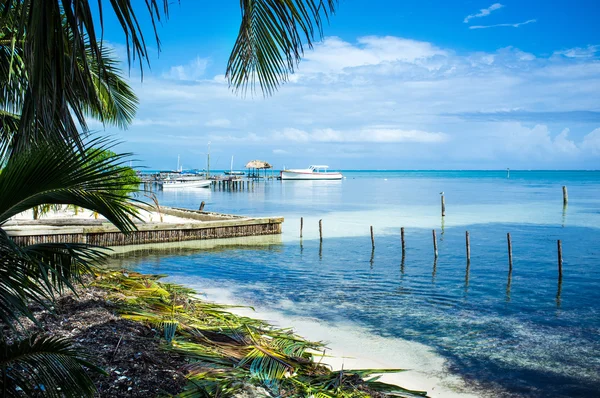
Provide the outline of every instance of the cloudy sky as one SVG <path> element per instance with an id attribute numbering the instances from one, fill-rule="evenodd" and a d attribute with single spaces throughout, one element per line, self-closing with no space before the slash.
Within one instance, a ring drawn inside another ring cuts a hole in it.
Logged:
<path id="1" fill-rule="evenodd" d="M 239 1 L 227 0 L 216 6 L 192 0 L 183 0 L 172 6 L 170 19 L 159 28 L 163 51 L 152 49 L 151 70 L 145 69 L 142 83 L 137 68 L 130 71 L 130 81 L 142 101 L 134 125 L 124 132 L 107 127 L 106 131 L 123 141 L 119 149 L 132 152 L 149 168 L 175 168 L 179 154 L 184 168 L 206 168 L 207 143 L 211 141 L 211 168 L 227 168 L 234 154 L 237 169 L 251 159 L 264 159 L 275 165 L 299 168 L 312 164 L 328 164 L 335 169 L 563 169 L 600 169 L 600 29 L 596 26 L 600 16 L 600 3 L 596 0 L 547 1 L 509 0 L 498 3 L 476 0 L 422 0 L 416 5 L 395 0 L 341 0 L 338 12 L 325 28 L 325 39 L 306 52 L 296 74 L 271 97 L 235 95 L 222 75 L 239 26 Z M 110 19 L 105 22 L 105 38 L 123 55 L 124 39 Z"/>

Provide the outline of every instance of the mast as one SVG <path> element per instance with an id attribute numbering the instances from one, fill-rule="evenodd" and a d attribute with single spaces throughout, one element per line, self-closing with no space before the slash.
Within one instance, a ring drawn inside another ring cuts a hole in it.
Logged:
<path id="1" fill-rule="evenodd" d="M 234 157 L 232 154 L 230 169 L 231 173 L 233 170 L 233 161 Z"/>
<path id="2" fill-rule="evenodd" d="M 210 140 L 208 143 L 207 164 L 207 178 L 211 177 L 210 176 Z"/>

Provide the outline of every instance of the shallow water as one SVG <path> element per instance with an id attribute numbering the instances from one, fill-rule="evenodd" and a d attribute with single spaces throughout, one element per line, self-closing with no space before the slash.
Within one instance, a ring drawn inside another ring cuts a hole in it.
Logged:
<path id="1" fill-rule="evenodd" d="M 598 233 L 600 222 L 600 172 L 539 172 L 511 171 L 509 180 L 504 172 L 451 171 L 381 172 L 345 172 L 346 180 L 339 182 L 272 181 L 256 183 L 252 192 L 219 192 L 202 189 L 156 193 L 161 204 L 195 209 L 204 199 L 206 210 L 251 215 L 280 215 L 286 217 L 283 236 L 269 245 L 234 246 L 200 251 L 189 249 L 148 252 L 119 256 L 118 263 L 145 272 L 169 274 L 172 279 L 191 285 L 227 288 L 241 302 L 266 307 L 291 316 L 310 316 L 332 324 L 352 322 L 376 335 L 424 343 L 446 359 L 450 370 L 479 386 L 512 395 L 535 396 L 594 396 L 600 389 L 600 253 Z M 557 280 L 557 238 L 562 240 L 564 259 L 562 284 Z M 514 270 L 508 272 L 506 232 L 512 233 Z M 399 228 L 406 227 L 407 256 L 402 262 Z M 469 230 L 471 239 L 471 263 L 467 266 L 465 255 L 465 230 Z M 434 261 L 431 229 L 437 229 L 439 257 Z M 567 209 L 562 206 L 562 185 L 568 185 L 570 201 Z M 445 191 L 447 217 L 440 217 L 440 191 Z M 375 228 L 376 249 L 372 252 L 368 226 Z M 318 243 L 318 220 L 323 219 L 324 242 Z M 299 217 L 304 217 L 303 240 L 299 239 Z"/>

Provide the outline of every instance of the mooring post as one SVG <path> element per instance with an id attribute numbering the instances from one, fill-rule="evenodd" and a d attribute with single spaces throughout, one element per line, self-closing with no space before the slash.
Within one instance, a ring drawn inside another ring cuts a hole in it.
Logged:
<path id="1" fill-rule="evenodd" d="M 300 222 L 300 238 L 304 237 L 303 236 L 303 217 L 301 217 Z"/>
<path id="2" fill-rule="evenodd" d="M 511 237 L 510 233 L 507 233 L 507 237 L 508 253 L 509 269 L 509 273 L 513 272 L 512 271 L 513 266 L 512 255 L 512 246 Z"/>
<path id="3" fill-rule="evenodd" d="M 402 254 L 402 258 L 406 257 L 405 256 L 405 232 L 404 227 L 401 227 L 401 240 Z"/>
<path id="4" fill-rule="evenodd" d="M 562 250 L 562 245 L 561 240 L 558 240 L 557 242 L 558 254 L 558 273 L 559 279 L 562 279 L 562 267 L 563 263 Z"/>
<path id="5" fill-rule="evenodd" d="M 469 233 L 470 232 L 466 231 L 466 250 L 467 262 L 470 262 L 470 253 L 471 255 L 470 246 L 470 238 Z"/>
<path id="6" fill-rule="evenodd" d="M 319 222 L 319 231 L 320 241 L 321 243 L 323 239 L 322 234 L 322 219 L 320 219 Z"/>
<path id="7" fill-rule="evenodd" d="M 441 196 L 441 214 L 443 218 L 445 215 L 445 198 L 443 194 Z"/>
<path id="8" fill-rule="evenodd" d="M 436 235 L 436 231 L 434 228 L 432 231 L 433 240 L 434 254 L 435 258 L 439 257 L 438 256 L 437 240 Z"/>
<path id="9" fill-rule="evenodd" d="M 203 211 L 205 206 L 205 201 L 202 201 L 199 208 L 199 211 Z"/>
<path id="10" fill-rule="evenodd" d="M 563 195 L 563 205 L 566 206 L 567 206 L 568 202 L 568 196 L 567 187 L 565 186 L 562 187 Z"/>
<path id="11" fill-rule="evenodd" d="M 371 237 L 372 249 L 374 250 L 375 247 L 374 234 L 373 230 L 373 226 L 370 226 L 370 233 Z"/>

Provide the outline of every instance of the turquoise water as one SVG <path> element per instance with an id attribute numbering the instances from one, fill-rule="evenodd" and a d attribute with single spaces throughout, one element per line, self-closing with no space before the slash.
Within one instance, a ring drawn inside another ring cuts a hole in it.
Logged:
<path id="1" fill-rule="evenodd" d="M 505 171 L 346 171 L 346 180 L 334 182 L 278 181 L 256 183 L 252 192 L 222 192 L 203 189 L 156 193 L 162 205 L 196 208 L 205 200 L 206 210 L 249 215 L 278 215 L 286 217 L 281 243 L 262 246 L 232 246 L 225 250 L 148 252 L 119 259 L 120 264 L 146 272 L 165 273 L 175 280 L 195 286 L 221 287 L 232 291 L 241 302 L 271 308 L 291 317 L 307 315 L 332 324 L 351 322 L 381 336 L 404 339 L 425 344 L 447 360 L 449 369 L 477 388 L 494 391 L 493 396 L 597 396 L 600 389 L 600 171 L 511 171 L 508 179 Z M 509 276 L 505 233 L 512 233 L 514 270 Z M 562 283 L 557 276 L 557 239 L 562 240 L 564 259 Z M 465 255 L 465 233 L 468 229 L 471 239 L 471 263 L 467 266 Z M 400 227 L 406 227 L 406 258 L 401 260 Z M 432 228 L 437 232 L 439 256 L 435 262 L 432 244 Z M 440 217 L 440 191 L 445 191 L 447 217 Z M 562 185 L 568 186 L 570 200 L 567 209 L 562 206 Z M 318 239 L 318 219 L 323 219 L 323 244 Z M 371 251 L 370 225 L 374 226 L 376 249 Z M 304 217 L 303 240 L 299 239 L 299 217 Z"/>

